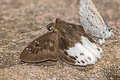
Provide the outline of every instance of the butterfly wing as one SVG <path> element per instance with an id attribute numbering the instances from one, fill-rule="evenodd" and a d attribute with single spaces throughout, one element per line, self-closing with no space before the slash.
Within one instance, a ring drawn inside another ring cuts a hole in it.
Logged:
<path id="1" fill-rule="evenodd" d="M 56 50 L 57 52 L 56 48 L 57 50 L 57 41 L 58 39 L 57 32 L 50 32 L 48 33 L 47 33 L 41 36 L 30 43 L 23 51 L 20 56 L 20 59 L 25 62 L 40 62 L 48 60 L 57 60 Z"/>
<path id="2" fill-rule="evenodd" d="M 59 44 L 58 42 L 59 53 L 58 53 L 60 58 L 64 61 L 70 64 L 75 65 L 85 66 L 91 64 L 95 64 L 101 57 L 102 50 L 91 37 L 86 34 L 82 26 L 68 23 L 63 21 L 59 19 L 56 21 L 56 25 L 59 29 Z"/>
<path id="3" fill-rule="evenodd" d="M 92 0 L 80 0 L 80 13 L 79 11 L 80 17 L 80 22 L 83 27 L 84 27 L 85 31 L 89 33 L 89 35 L 94 36 L 98 38 L 100 38 L 104 39 L 109 37 L 113 34 L 111 30 L 107 28 L 109 27 L 108 26 L 106 22 L 105 22 L 100 14 L 93 3 Z"/>

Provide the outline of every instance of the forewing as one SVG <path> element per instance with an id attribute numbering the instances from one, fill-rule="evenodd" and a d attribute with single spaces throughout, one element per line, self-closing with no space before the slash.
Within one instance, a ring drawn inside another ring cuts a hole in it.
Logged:
<path id="1" fill-rule="evenodd" d="M 57 60 L 57 53 L 56 55 L 57 47 L 57 43 L 58 37 L 57 32 L 50 32 L 48 33 L 47 33 L 41 36 L 30 43 L 23 51 L 20 56 L 20 59 L 25 62 L 40 62 L 48 60 Z"/>
<path id="2" fill-rule="evenodd" d="M 99 38 L 103 38 L 104 39 L 109 37 L 113 34 L 112 33 L 108 28 L 108 25 L 106 23 L 103 19 L 102 17 L 96 8 L 92 1 L 93 0 L 80 0 L 80 13 L 79 11 L 80 17 L 80 21 L 81 25 L 85 28 L 85 32 L 86 31 L 90 34 L 88 35 L 94 36 Z"/>
<path id="3" fill-rule="evenodd" d="M 58 52 L 59 52 L 58 54 L 60 58 L 61 59 L 66 62 L 70 64 L 75 65 L 85 66 L 91 64 L 95 64 L 97 60 L 101 58 L 101 54 L 102 50 L 101 49 L 92 38 L 87 35 L 84 30 L 82 26 L 68 23 L 60 20 L 59 19 L 56 23 L 56 25 L 59 29 L 59 41 L 58 45 L 59 49 Z"/>

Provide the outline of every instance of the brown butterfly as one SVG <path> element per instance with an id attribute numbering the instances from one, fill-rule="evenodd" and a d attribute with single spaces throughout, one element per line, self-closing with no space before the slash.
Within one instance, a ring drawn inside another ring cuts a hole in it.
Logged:
<path id="1" fill-rule="evenodd" d="M 58 61 L 56 60 L 61 59 L 63 61 L 64 61 L 69 64 L 76 65 L 85 66 L 91 64 L 95 64 L 101 57 L 102 50 L 91 37 L 87 34 L 85 32 L 82 26 L 80 25 L 72 24 L 64 21 L 58 18 L 57 18 L 55 22 L 56 23 L 51 23 L 46 26 L 46 28 L 50 31 L 31 42 L 23 51 L 20 56 L 20 59 L 25 62 L 40 62 L 49 60 Z"/>

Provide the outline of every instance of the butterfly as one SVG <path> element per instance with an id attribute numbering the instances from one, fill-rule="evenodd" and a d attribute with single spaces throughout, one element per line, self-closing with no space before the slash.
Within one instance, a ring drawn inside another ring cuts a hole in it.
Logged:
<path id="1" fill-rule="evenodd" d="M 56 61 L 60 59 L 61 60 L 67 63 L 72 65 L 85 66 L 89 65 L 94 64 L 101 58 L 102 50 L 102 48 L 98 45 L 96 43 L 90 36 L 86 33 L 81 25 L 78 25 L 66 22 L 61 19 L 57 18 L 55 22 L 49 24 L 45 27 L 50 31 L 45 34 L 32 41 L 22 52 L 20 56 L 21 61 L 28 62 L 41 62 L 50 60 L 52 61 Z"/>
<path id="2" fill-rule="evenodd" d="M 115 35 L 112 33 L 112 29 L 109 29 L 108 24 L 106 22 L 102 17 L 93 3 L 92 0 L 80 0 L 80 7 L 79 5 L 80 9 L 79 13 L 80 15 L 80 22 L 82 26 L 83 26 L 85 30 L 88 34 L 97 38 L 98 38 L 101 44 L 105 42 L 104 41 L 107 37 L 108 39 L 111 35 Z"/>

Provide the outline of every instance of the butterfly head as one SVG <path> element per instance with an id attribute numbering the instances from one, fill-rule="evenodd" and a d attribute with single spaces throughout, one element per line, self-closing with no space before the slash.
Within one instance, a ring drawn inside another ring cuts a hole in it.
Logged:
<path id="1" fill-rule="evenodd" d="M 46 28 L 47 28 L 49 32 L 55 32 L 58 31 L 61 27 L 62 29 L 62 24 L 66 23 L 65 22 L 59 18 L 57 18 L 55 22 L 56 23 L 51 23 L 46 26 Z M 59 25 L 60 25 L 60 26 L 59 27 Z"/>
<path id="2" fill-rule="evenodd" d="M 112 32 L 112 28 L 108 28 L 106 29 L 105 38 L 109 38 L 110 36 L 114 36 L 114 33 Z"/>
<path id="3" fill-rule="evenodd" d="M 109 36 L 114 36 L 114 35 L 111 28 L 109 28 L 109 26 L 105 20 L 104 18 L 103 18 L 106 28 L 106 30 L 104 34 L 106 35 L 104 37 L 105 39 L 111 37 Z"/>
<path id="4" fill-rule="evenodd" d="M 57 31 L 56 30 L 54 26 L 54 23 L 51 23 L 46 26 L 46 27 L 49 32 Z"/>

